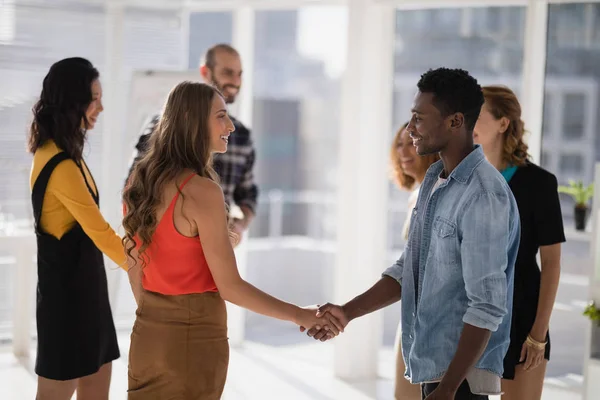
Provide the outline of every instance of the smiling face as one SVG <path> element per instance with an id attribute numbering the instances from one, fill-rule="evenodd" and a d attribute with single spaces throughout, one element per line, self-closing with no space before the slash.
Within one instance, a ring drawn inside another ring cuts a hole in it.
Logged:
<path id="1" fill-rule="evenodd" d="M 424 155 L 437 153 L 446 148 L 451 138 L 451 131 L 448 117 L 444 117 L 434 103 L 434 93 L 423 93 L 418 91 L 415 97 L 412 110 L 412 116 L 406 129 L 416 149 L 416 153 L 421 156 Z"/>
<path id="2" fill-rule="evenodd" d="M 97 122 L 99 115 L 103 110 L 102 97 L 102 88 L 99 80 L 97 79 L 92 82 L 91 88 L 92 96 L 92 100 L 89 105 L 85 113 L 88 124 L 85 126 L 85 121 L 82 121 L 82 128 L 89 130 L 93 129 Z"/>
<path id="3" fill-rule="evenodd" d="M 216 52 L 214 59 L 214 66 L 210 67 L 205 66 L 201 71 L 205 79 L 219 89 L 225 98 L 226 104 L 231 104 L 235 102 L 236 98 L 239 93 L 242 82 L 242 67 L 241 60 L 238 54 L 231 52 L 221 50 Z"/>
<path id="4" fill-rule="evenodd" d="M 412 140 L 406 128 L 400 134 L 396 149 L 398 157 L 398 161 L 402 169 L 406 175 L 414 179 L 419 179 L 422 174 L 427 170 L 428 166 L 425 158 L 418 155 Z"/>
<path id="5" fill-rule="evenodd" d="M 210 136 L 211 152 L 222 153 L 227 151 L 228 142 L 230 134 L 235 130 L 233 123 L 229 117 L 224 99 L 220 95 L 216 94 L 213 97 L 211 110 L 209 118 L 209 126 Z"/>

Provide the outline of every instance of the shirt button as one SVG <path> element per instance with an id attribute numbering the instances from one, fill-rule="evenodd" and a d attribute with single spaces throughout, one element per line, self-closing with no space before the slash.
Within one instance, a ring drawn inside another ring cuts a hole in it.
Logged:
<path id="1" fill-rule="evenodd" d="M 410 339 L 413 339 L 413 335 L 411 333 L 409 336 Z"/>
<path id="2" fill-rule="evenodd" d="M 413 312 L 412 315 L 414 317 L 417 315 Z"/>

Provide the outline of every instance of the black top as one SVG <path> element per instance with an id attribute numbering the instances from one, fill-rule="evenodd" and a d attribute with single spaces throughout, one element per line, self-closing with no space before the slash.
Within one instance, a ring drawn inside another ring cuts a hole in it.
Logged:
<path id="1" fill-rule="evenodd" d="M 511 333 L 511 343 L 505 359 L 504 377 L 510 379 L 514 378 L 514 367 L 518 363 L 522 346 L 533 325 L 536 316 L 540 289 L 540 268 L 537 262 L 536 257 L 539 247 L 565 242 L 562 216 L 556 176 L 534 164 L 528 162 L 525 166 L 519 167 L 510 181 L 509 185 L 517 202 L 521 224 L 521 235 L 520 244 L 515 266 L 513 306 Z M 546 358 L 549 359 L 549 345 L 546 352 Z"/>
<path id="2" fill-rule="evenodd" d="M 515 267 L 515 299 L 518 299 L 517 288 L 523 288 L 523 284 L 529 285 L 520 279 L 526 277 L 526 273 L 531 270 L 539 275 L 539 268 L 537 264 L 536 257 L 539 247 L 565 242 L 561 207 L 559 199 L 557 179 L 554 175 L 538 166 L 528 162 L 526 166 L 518 168 L 509 184 L 517 203 L 520 215 L 521 225 L 521 239 Z"/>

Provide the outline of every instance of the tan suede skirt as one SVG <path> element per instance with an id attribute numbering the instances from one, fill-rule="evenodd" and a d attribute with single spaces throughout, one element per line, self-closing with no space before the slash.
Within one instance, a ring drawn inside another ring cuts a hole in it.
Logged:
<path id="1" fill-rule="evenodd" d="M 229 358 L 229 348 L 227 336 L 227 313 L 225 303 L 218 293 L 207 293 L 171 296 L 145 291 L 141 298 L 131 336 L 128 372 L 128 400 L 145 399 L 177 400 L 190 399 L 217 400 L 221 397 L 226 380 Z"/>

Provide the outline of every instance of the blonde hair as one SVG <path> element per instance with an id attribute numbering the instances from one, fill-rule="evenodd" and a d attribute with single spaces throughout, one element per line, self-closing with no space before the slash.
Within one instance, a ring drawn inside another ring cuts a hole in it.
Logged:
<path id="1" fill-rule="evenodd" d="M 397 132 L 392 143 L 390 154 L 391 167 L 393 180 L 401 189 L 408 190 L 412 190 L 415 184 L 415 180 L 412 176 L 407 175 L 402 167 L 397 150 L 402 134 L 408 125 L 408 123 L 404 123 Z M 419 156 L 425 160 L 425 164 L 427 168 L 435 162 L 439 160 L 439 155 L 436 153 L 423 156 Z"/>
<path id="2" fill-rule="evenodd" d="M 523 166 L 530 157 L 527 144 L 524 142 L 523 137 L 525 133 L 524 123 L 521 118 L 521 106 L 516 96 L 512 90 L 507 87 L 499 85 L 487 86 L 482 88 L 486 106 L 493 117 L 498 120 L 504 117 L 509 120 L 509 125 L 504 133 L 503 152 L 503 161 L 510 165 L 519 166 Z"/>
<path id="3" fill-rule="evenodd" d="M 212 167 L 209 121 L 214 96 L 221 96 L 217 89 L 207 84 L 185 81 L 175 86 L 171 91 L 164 106 L 161 117 L 150 138 L 149 149 L 133 170 L 128 184 L 123 193 L 123 199 L 126 211 L 123 221 L 125 232 L 123 243 L 129 257 L 134 258 L 131 254 L 136 245 L 134 237 L 138 239 L 140 247 L 138 255 L 143 256 L 144 251 L 150 243 L 157 224 L 156 211 L 160 207 L 164 186 L 171 182 L 183 171 L 188 169 L 203 177 L 216 181 L 219 179 Z"/>

